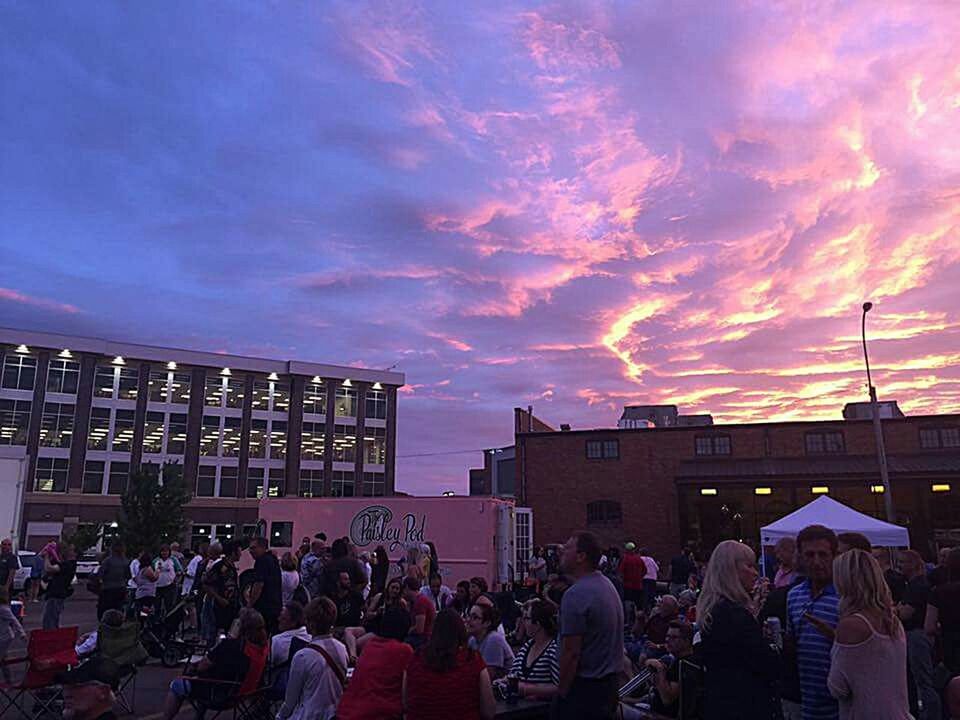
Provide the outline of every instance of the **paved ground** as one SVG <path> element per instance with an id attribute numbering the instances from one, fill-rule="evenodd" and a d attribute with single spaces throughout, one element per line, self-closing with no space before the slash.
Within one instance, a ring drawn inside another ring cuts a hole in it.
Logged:
<path id="1" fill-rule="evenodd" d="M 180 669 L 166 669 L 156 660 L 150 659 L 138 674 L 136 684 L 135 717 L 140 718 L 158 717 L 170 680 L 181 674 Z M 81 635 L 96 629 L 96 598 L 78 583 L 73 596 L 67 600 L 61 620 L 61 627 L 78 626 Z M 42 603 L 27 604 L 24 626 L 27 631 L 40 627 L 42 616 L 41 611 Z M 15 642 L 9 653 L 11 657 L 24 656 L 27 645 Z M 191 718 L 193 714 L 183 710 L 178 718 Z M 4 720 L 16 717 L 15 713 L 9 712 L 2 715 Z M 19 677 L 14 675 L 15 680 Z"/>

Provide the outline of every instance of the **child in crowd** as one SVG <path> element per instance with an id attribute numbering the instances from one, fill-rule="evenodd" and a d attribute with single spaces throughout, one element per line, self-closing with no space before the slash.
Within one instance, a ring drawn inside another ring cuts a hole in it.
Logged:
<path id="1" fill-rule="evenodd" d="M 10 646 L 15 636 L 24 639 L 26 636 L 22 626 L 11 610 L 9 604 L 9 592 L 4 588 L 0 588 L 0 664 L 5 661 Z M 12 681 L 9 665 L 3 664 L 0 667 L 4 681 L 8 684 Z"/>

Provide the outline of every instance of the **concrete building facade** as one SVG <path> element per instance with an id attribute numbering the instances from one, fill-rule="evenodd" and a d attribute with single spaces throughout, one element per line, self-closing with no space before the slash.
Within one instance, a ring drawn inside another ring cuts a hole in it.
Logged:
<path id="1" fill-rule="evenodd" d="M 238 535 L 256 523 L 258 499 L 263 496 L 381 496 L 394 494 L 398 388 L 405 383 L 401 373 L 305 362 L 273 360 L 119 343 L 104 340 L 0 328 L 0 445 L 23 446 L 29 459 L 28 485 L 24 497 L 20 542 L 31 547 L 78 524 L 114 522 L 131 473 L 138 468 L 172 462 L 180 464 L 193 496 L 186 508 L 191 542 Z"/>

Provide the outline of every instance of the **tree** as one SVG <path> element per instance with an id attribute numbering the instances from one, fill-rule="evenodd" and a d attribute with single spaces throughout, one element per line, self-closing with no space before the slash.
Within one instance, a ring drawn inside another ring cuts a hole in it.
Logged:
<path id="1" fill-rule="evenodd" d="M 155 465 L 147 468 L 140 468 L 132 474 L 126 490 L 121 499 L 121 510 L 118 520 L 118 536 L 125 544 L 128 554 L 132 557 L 145 550 L 156 553 L 161 545 L 179 540 L 186 527 L 186 520 L 182 509 L 191 497 L 183 478 L 182 466 L 175 463 L 165 463 L 161 472 L 157 472 Z"/>
<path id="2" fill-rule="evenodd" d="M 78 556 L 81 555 L 94 546 L 99 542 L 103 529 L 103 524 L 89 524 L 79 525 L 73 533 L 65 537 L 66 542 L 73 545 Z"/>

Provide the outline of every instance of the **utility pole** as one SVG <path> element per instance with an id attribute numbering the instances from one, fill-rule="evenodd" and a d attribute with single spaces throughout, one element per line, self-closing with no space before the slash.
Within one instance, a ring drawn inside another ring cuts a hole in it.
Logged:
<path id="1" fill-rule="evenodd" d="M 872 382 L 867 347 L 865 326 L 866 316 L 873 306 L 871 302 L 865 302 L 862 307 L 862 340 L 872 415 L 874 433 L 882 486 L 884 490 L 884 500 L 887 522 L 895 523 L 896 519 L 887 463 L 880 413 L 876 390 Z"/>

